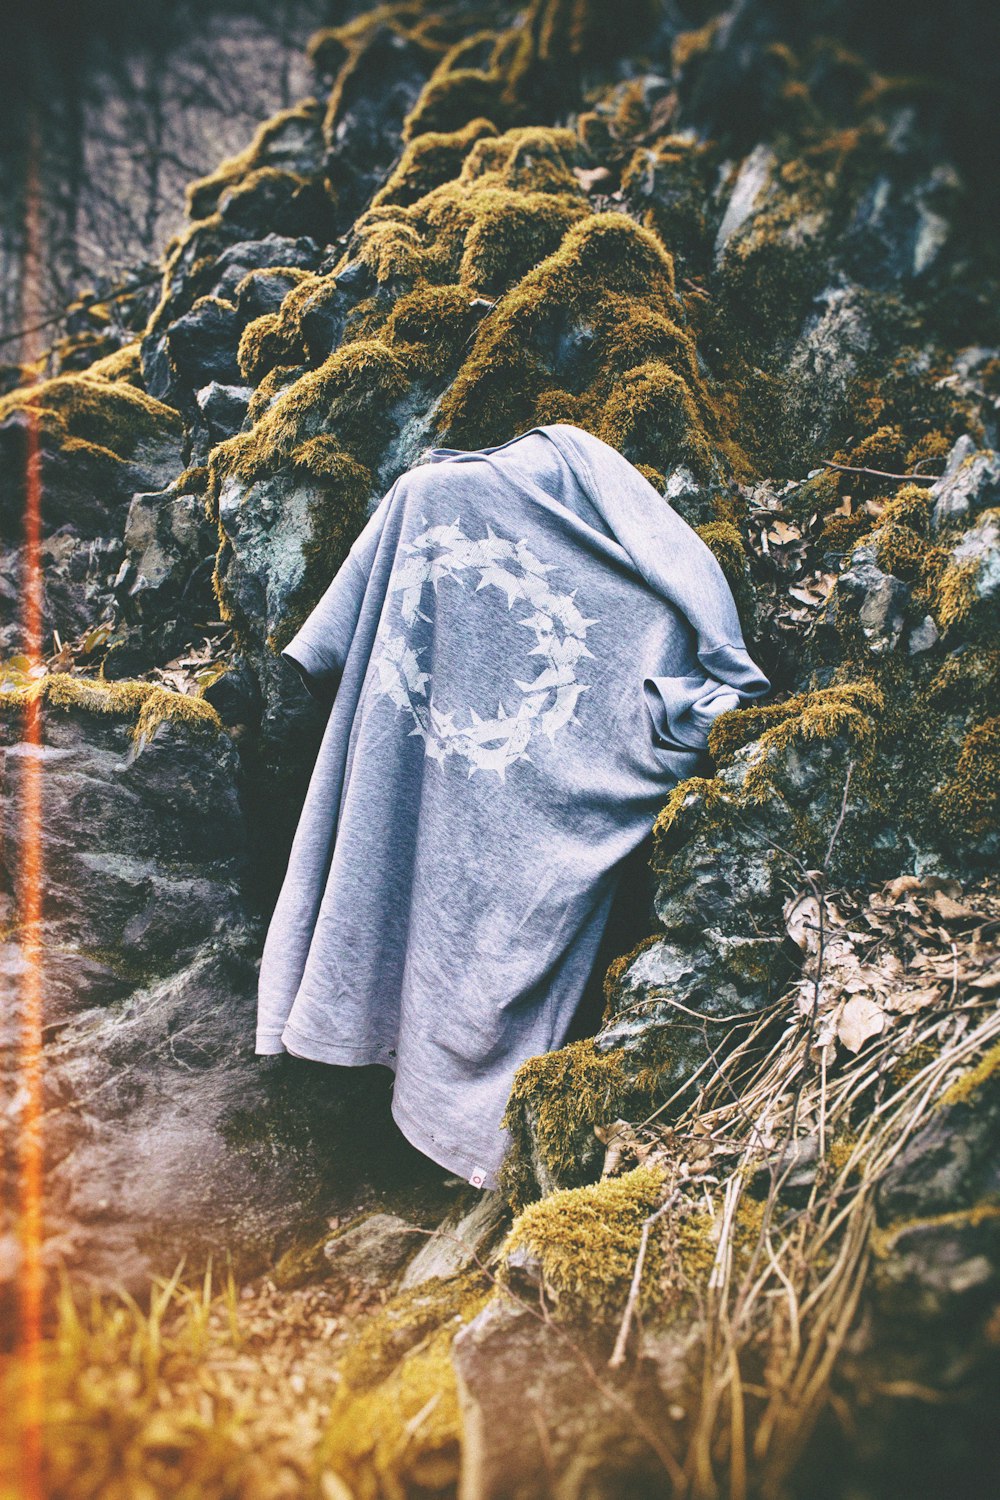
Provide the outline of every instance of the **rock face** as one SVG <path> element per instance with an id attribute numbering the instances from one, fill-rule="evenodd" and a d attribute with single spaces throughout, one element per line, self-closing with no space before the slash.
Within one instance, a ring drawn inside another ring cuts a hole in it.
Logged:
<path id="1" fill-rule="evenodd" d="M 238 752 L 206 703 L 141 682 L 87 686 L 81 678 L 47 677 L 40 745 L 20 738 L 25 704 L 9 692 L 0 721 L 0 796 L 6 813 L 0 871 L 3 932 L 0 954 L 5 1138 L 16 1141 L 25 1128 L 26 1093 L 18 1087 L 25 960 L 18 914 L 26 908 L 29 827 L 13 814 L 27 803 L 24 783 L 34 767 L 42 783 L 44 1060 L 41 1126 L 45 1160 L 45 1269 L 53 1273 L 57 1258 L 99 1286 L 146 1287 L 151 1269 L 169 1275 L 179 1256 L 229 1249 L 248 1268 L 272 1253 L 292 1224 L 321 1210 L 344 1170 L 324 1148 L 348 1102 L 332 1078 L 300 1076 L 290 1096 L 283 1058 L 262 1066 L 252 1044 L 261 923 L 246 899 L 248 845 Z M 4 1224 L 3 1297 L 18 1267 L 13 1225 Z M 14 1159 L 7 1157 L 4 1202 L 14 1204 Z"/>
<path id="2" fill-rule="evenodd" d="M 789 1245 L 836 1191 L 865 1177 L 851 1154 L 874 1120 L 905 1118 L 908 1068 L 930 1070 L 926 1108 L 852 1219 L 872 1264 L 838 1368 L 844 1401 L 875 1382 L 932 1388 L 937 1349 L 955 1414 L 927 1473 L 962 1441 L 974 1471 L 982 1412 L 967 1392 L 991 1365 L 988 1307 L 995 1290 L 994 1113 L 984 1068 L 996 990 L 977 976 L 1000 837 L 998 681 L 1000 319 L 995 248 L 979 231 L 981 151 L 968 28 L 922 20 L 905 71 L 856 5 L 827 4 L 820 19 L 765 0 L 744 0 L 687 28 L 682 8 L 530 0 L 524 15 L 487 4 L 470 35 L 464 9 L 381 8 L 313 39 L 318 93 L 265 124 L 245 152 L 190 188 L 188 228 L 165 249 L 162 296 L 133 344 L 0 398 L 0 600 L 21 591 L 26 460 L 37 439 L 41 480 L 47 677 L 31 676 L 20 620 L 0 623 L 0 745 L 5 802 L 16 808 L 36 764 L 44 785 L 47 1138 L 51 1239 L 98 1279 L 141 1276 L 179 1245 L 225 1244 L 266 1259 L 294 1239 L 298 1220 L 336 1210 L 340 1165 L 327 1143 L 351 1111 L 330 1071 L 251 1054 L 255 962 L 324 718 L 278 653 L 316 602 L 380 497 L 430 442 L 479 447 L 541 422 L 576 422 L 620 448 L 712 546 L 733 586 L 748 642 L 775 685 L 772 702 L 716 721 L 711 770 L 665 796 L 637 893 L 631 946 L 595 977 L 604 1012 L 565 1048 L 524 1065 L 511 1096 L 507 1200 L 520 1218 L 500 1279 L 529 1284 L 542 1320 L 466 1284 L 505 1233 L 502 1207 L 460 1207 L 447 1222 L 465 1249 L 405 1248 L 409 1212 L 389 1205 L 329 1241 L 328 1274 L 400 1290 L 389 1321 L 433 1339 L 382 1371 L 393 1400 L 414 1397 L 402 1430 L 361 1451 L 343 1436 L 343 1472 L 476 1497 L 542 1493 L 553 1462 L 565 1496 L 658 1492 L 676 1449 L 703 1478 L 730 1462 L 725 1401 L 712 1434 L 693 1421 L 689 1390 L 702 1379 L 704 1290 L 728 1293 L 762 1221 Z M 666 1459 L 592 1382 L 581 1400 L 580 1362 L 552 1330 L 586 1287 L 599 1358 L 618 1329 L 646 1215 L 660 1210 L 650 1253 L 664 1279 L 618 1393 L 670 1438 Z M 892 1456 L 878 1434 L 882 1402 L 836 1481 L 809 1486 L 840 1438 L 802 1403 L 819 1436 L 802 1494 L 896 1493 Z M 875 947 L 892 931 L 881 890 L 914 921 L 884 984 L 868 961 L 830 1001 L 828 928 L 845 954 L 857 937 L 842 912 L 867 909 Z M 0 861 L 7 1040 L 18 1026 L 26 830 L 14 819 Z M 663 1169 L 595 1270 L 576 1255 L 608 1217 L 626 1165 Z M 428 1437 L 417 1435 L 427 1372 L 448 1385 Z M 944 931 L 950 970 L 918 984 L 913 967 Z M 722 1184 L 712 1167 L 750 1119 L 741 1172 Z M 828 1139 L 826 1105 L 849 1095 L 855 1055 L 872 1068 Z M 809 1437 L 769 1410 L 789 1466 Z M 793 1067 L 765 1108 L 758 1062 Z M 30 696 L 44 705 L 41 745 L 23 730 Z M 949 1093 L 967 1075 L 983 1088 L 981 1109 Z M 793 914 L 804 899 L 822 922 L 823 944 Z M 764 1475 L 773 1493 L 798 1493 L 789 1468 Z M 940 69 L 947 85 L 933 102 L 914 80 Z M 745 1374 L 778 1354 L 736 1350 Z"/>

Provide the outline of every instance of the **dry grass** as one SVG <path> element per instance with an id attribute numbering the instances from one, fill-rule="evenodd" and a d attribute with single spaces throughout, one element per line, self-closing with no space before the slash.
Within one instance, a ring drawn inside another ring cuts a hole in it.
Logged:
<path id="1" fill-rule="evenodd" d="M 323 1478 L 315 1452 L 337 1380 L 334 1368 L 346 1331 L 329 1292 L 318 1286 L 280 1293 L 268 1278 L 238 1289 L 230 1268 L 220 1288 L 213 1290 L 211 1263 L 200 1285 L 182 1281 L 183 1257 L 170 1279 L 154 1277 L 145 1307 L 127 1293 L 81 1295 L 62 1271 L 52 1331 L 43 1341 L 42 1493 L 50 1500 L 280 1500 L 322 1495 Z M 20 1500 L 26 1491 L 18 1472 L 19 1420 L 25 1365 L 15 1354 L 0 1356 L 0 1406 L 6 1414 L 0 1439 L 0 1496 Z"/>
<path id="2" fill-rule="evenodd" d="M 830 968 L 845 961 L 834 896 L 823 891 L 821 872 L 811 872 L 810 894 L 817 914 L 805 975 L 793 991 L 762 1015 L 723 1056 L 717 1035 L 705 1036 L 713 1055 L 693 1084 L 693 1097 L 667 1130 L 652 1117 L 631 1129 L 632 1157 L 671 1162 L 664 1207 L 649 1218 L 649 1229 L 694 1205 L 714 1215 L 717 1237 L 714 1264 L 700 1295 L 700 1391 L 691 1411 L 677 1500 L 781 1496 L 830 1393 L 830 1376 L 852 1326 L 871 1258 L 876 1191 L 897 1157 L 938 1106 L 956 1096 L 1000 1036 L 994 963 L 1000 901 L 988 891 L 972 896 L 980 926 L 956 942 L 947 930 L 925 927 L 935 895 L 944 911 L 964 912 L 966 928 L 973 909 L 931 890 L 918 906 L 908 892 L 904 904 L 928 939 L 911 957 L 880 1033 L 868 1036 L 857 1050 L 832 1045 L 846 998 L 829 984 Z M 620 1364 L 629 1332 L 630 1311 L 627 1307 L 612 1364 Z M 947 973 L 951 981 L 927 986 L 927 977 Z M 789 1184 L 794 1173 L 798 1196 L 789 1204 Z M 877 966 L 860 967 L 877 984 Z M 746 1225 L 756 1229 L 747 1255 Z"/>

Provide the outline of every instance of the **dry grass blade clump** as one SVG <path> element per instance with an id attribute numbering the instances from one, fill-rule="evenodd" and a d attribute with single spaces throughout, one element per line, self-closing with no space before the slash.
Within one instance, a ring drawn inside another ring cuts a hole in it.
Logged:
<path id="1" fill-rule="evenodd" d="M 703 1322 L 701 1388 L 692 1417 L 681 1493 L 689 1497 L 781 1495 L 829 1394 L 830 1376 L 854 1321 L 870 1264 L 877 1190 L 906 1145 L 942 1103 L 947 1104 L 1000 1037 L 1000 895 L 986 883 L 965 892 L 954 880 L 903 877 L 866 896 L 825 891 L 823 872 L 803 872 L 806 878 L 784 908 L 788 934 L 805 952 L 801 979 L 725 1052 L 704 1027 L 712 1061 L 696 1082 L 697 1093 L 668 1127 L 658 1121 L 667 1106 L 637 1126 L 618 1122 L 609 1167 L 658 1161 L 668 1166 L 664 1205 L 648 1220 L 642 1244 L 686 1215 L 711 1213 L 716 1254 L 699 1294 L 699 1320 Z M 626 1307 L 612 1365 L 621 1364 L 634 1309 Z"/>
<path id="2" fill-rule="evenodd" d="M 121 1288 L 117 1293 L 85 1292 L 62 1270 L 52 1329 L 40 1343 L 42 1493 L 57 1500 L 229 1500 L 292 1500 L 315 1492 L 321 1476 L 317 1447 L 336 1379 L 332 1351 L 340 1327 L 329 1294 L 316 1287 L 281 1295 L 270 1281 L 238 1288 L 230 1266 L 220 1288 L 213 1289 L 211 1259 L 200 1281 L 182 1279 L 183 1259 L 169 1278 L 155 1277 L 140 1301 Z M 24 1494 L 19 1474 L 26 1412 L 31 1411 L 28 1362 L 18 1353 L 0 1355 L 0 1495 Z"/>

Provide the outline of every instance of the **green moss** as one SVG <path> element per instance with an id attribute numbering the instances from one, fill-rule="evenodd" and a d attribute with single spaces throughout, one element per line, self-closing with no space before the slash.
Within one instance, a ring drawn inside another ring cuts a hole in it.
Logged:
<path id="1" fill-rule="evenodd" d="M 246 325 L 241 336 L 238 351 L 238 365 L 243 378 L 254 383 L 265 373 L 293 353 L 294 349 L 277 313 L 268 313 L 260 316 Z"/>
<path id="2" fill-rule="evenodd" d="M 625 973 L 637 957 L 647 949 L 662 940 L 662 933 L 654 932 L 641 939 L 632 949 L 614 959 L 606 969 L 602 986 L 604 1001 L 603 1021 L 608 1022 L 617 1013 L 622 994 L 622 981 Z"/>
<path id="3" fill-rule="evenodd" d="M 740 457 L 729 442 L 717 408 L 698 374 L 693 342 L 680 325 L 672 259 L 654 235 L 619 213 L 589 214 L 567 232 L 557 250 L 527 274 L 498 304 L 480 329 L 473 348 L 441 404 L 441 421 L 449 441 L 472 448 L 494 440 L 494 434 L 565 416 L 621 450 L 632 462 L 662 469 L 667 462 L 686 462 L 702 476 L 710 472 L 716 450 L 738 464 Z M 575 337 L 580 345 L 574 390 L 566 390 L 558 352 L 564 340 Z"/>
<path id="4" fill-rule="evenodd" d="M 705 476 L 711 472 L 712 452 L 691 388 L 681 374 L 663 362 L 648 362 L 629 370 L 618 379 L 606 403 L 600 434 L 627 452 L 655 455 L 667 454 L 673 462 L 684 462 L 697 474 Z"/>
<path id="5" fill-rule="evenodd" d="M 309 366 L 302 363 L 295 365 L 280 364 L 275 366 L 264 376 L 251 396 L 248 408 L 248 415 L 252 425 L 257 425 L 272 407 L 277 397 L 292 386 L 308 372 Z M 211 456 L 208 468 L 211 472 Z"/>
<path id="6" fill-rule="evenodd" d="M 307 49 L 308 55 L 318 70 L 333 79 L 323 120 L 323 133 L 329 147 L 335 146 L 338 125 L 351 97 L 355 74 L 359 73 L 369 50 L 388 40 L 392 44 L 405 44 L 424 57 L 427 67 L 440 58 L 455 38 L 447 17 L 428 12 L 420 0 L 403 0 L 403 3 L 386 3 L 363 12 L 341 25 L 321 29 L 311 36 Z"/>
<path id="7" fill-rule="evenodd" d="M 847 1125 L 842 1125 L 836 1131 L 826 1146 L 826 1161 L 831 1174 L 838 1175 L 851 1160 L 856 1148 L 858 1138 L 856 1132 Z M 858 1169 L 855 1165 L 848 1175 L 851 1180 L 857 1180 Z M 913 1072 L 919 1071 L 924 1062 L 918 1063 L 915 1056 Z M 891 1075 L 894 1084 L 898 1085 L 896 1074 L 895 1068 Z M 914 1055 L 922 1049 L 914 1048 Z"/>
<path id="8" fill-rule="evenodd" d="M 519 280 L 536 264 L 556 250 L 566 230 L 589 212 L 585 204 L 557 194 L 531 192 L 515 195 L 511 193 L 500 194 L 494 203 L 485 201 L 465 239 L 465 247 L 459 270 L 459 278 L 463 284 L 479 293 L 495 296 Z"/>
<path id="9" fill-rule="evenodd" d="M 443 375 L 457 362 L 476 325 L 476 315 L 468 289 L 458 284 L 435 286 L 421 284 L 411 292 L 397 299 L 385 326 L 386 336 L 390 343 L 419 348 L 422 369 L 427 373 Z"/>
<path id="10" fill-rule="evenodd" d="M 1000 1043 L 997 1043 L 985 1053 L 981 1059 L 946 1090 L 938 1102 L 936 1108 L 941 1110 L 961 1104 L 972 1104 L 981 1088 L 996 1076 L 1000 1063 Z"/>
<path id="11" fill-rule="evenodd" d="M 665 493 L 667 482 L 663 472 L 647 464 L 640 464 L 635 467 L 661 496 Z"/>
<path id="12" fill-rule="evenodd" d="M 938 713 L 970 712 L 979 717 L 985 717 L 1000 695 L 1000 647 L 980 645 L 968 648 L 947 658 L 936 671 L 926 689 L 925 703 Z"/>
<path id="13" fill-rule="evenodd" d="M 260 125 L 248 146 L 241 152 L 226 160 L 209 175 L 191 183 L 186 190 L 186 205 L 189 218 L 196 221 L 204 220 L 216 210 L 223 192 L 247 183 L 259 170 L 268 166 L 276 145 L 280 151 L 280 139 L 290 123 L 297 121 L 306 126 L 319 123 L 322 105 L 310 98 L 278 113 Z"/>
<path id="14" fill-rule="evenodd" d="M 776 184 L 761 208 L 728 240 L 718 278 L 729 322 L 761 346 L 772 346 L 778 337 L 794 333 L 810 300 L 822 281 L 829 240 L 830 185 L 824 172 L 797 156 L 776 166 Z"/>
<path id="15" fill-rule="evenodd" d="M 611 11 L 598 0 L 531 0 L 514 26 L 498 32 L 483 30 L 464 35 L 443 54 L 404 124 L 404 140 L 410 141 L 424 133 L 452 130 L 479 114 L 506 126 L 515 123 L 544 99 L 548 112 L 557 114 L 575 98 L 579 67 L 589 60 L 603 62 L 620 51 L 625 38 L 634 47 L 658 15 L 654 0 L 624 0 Z"/>
<path id="16" fill-rule="evenodd" d="M 593 1038 L 586 1038 L 523 1063 L 516 1073 L 502 1124 L 511 1131 L 512 1143 L 502 1170 L 501 1185 L 508 1200 L 516 1210 L 536 1194 L 535 1175 L 528 1163 L 537 1149 L 544 1170 L 558 1181 L 576 1169 L 581 1132 L 593 1136 L 593 1126 L 616 1118 L 622 1111 L 624 1099 L 633 1092 L 622 1051 L 597 1052 Z"/>
<path id="17" fill-rule="evenodd" d="M 88 365 L 87 374 L 92 379 L 127 383 L 141 389 L 142 383 L 141 360 L 141 340 L 136 339 Z"/>
<path id="18" fill-rule="evenodd" d="M 732 522 L 716 521 L 697 528 L 697 533 L 713 553 L 719 563 L 732 591 L 745 636 L 750 636 L 755 622 L 755 597 L 746 549 L 740 533 Z"/>
<path id="19" fill-rule="evenodd" d="M 910 446 L 905 456 L 905 466 L 908 471 L 915 471 L 918 467 L 928 473 L 939 473 L 943 471 L 952 443 L 946 434 L 937 430 L 932 430 L 921 435 L 919 439 Z"/>
<path id="20" fill-rule="evenodd" d="M 372 207 L 391 205 L 407 206 L 416 202 L 437 187 L 457 177 L 473 145 L 484 137 L 496 137 L 496 128 L 489 119 L 474 118 L 457 130 L 428 132 L 411 141 L 407 146 L 398 164 L 384 185 L 371 200 Z"/>
<path id="21" fill-rule="evenodd" d="M 665 841 L 681 820 L 683 815 L 696 806 L 703 809 L 709 809 L 726 801 L 727 793 L 723 783 L 717 778 L 690 777 L 678 782 L 668 795 L 653 825 L 654 840 Z"/>
<path id="22" fill-rule="evenodd" d="M 16 411 L 32 410 L 36 414 L 43 443 L 64 448 L 72 444 L 77 452 L 95 451 L 119 464 L 135 457 L 147 443 L 154 443 L 168 434 L 180 436 L 184 427 L 177 411 L 123 380 L 111 380 L 90 370 L 84 373 L 62 375 L 26 388 L 17 389 L 0 398 L 0 422 Z"/>
<path id="23" fill-rule="evenodd" d="M 287 464 L 309 439 L 323 435 L 336 436 L 358 460 L 378 450 L 382 408 L 405 391 L 413 374 L 408 352 L 375 339 L 339 347 L 317 370 L 311 370 L 281 392 L 252 430 L 228 439 L 213 450 L 209 461 L 212 495 L 216 497 L 223 478 L 234 477 L 247 485 L 260 475 L 271 473 Z"/>
<path id="24" fill-rule="evenodd" d="M 891 519 L 879 526 L 873 538 L 878 564 L 882 570 L 910 583 L 922 583 L 937 570 L 941 553 L 939 549 L 929 547 L 925 539 L 909 525 Z M 868 539 L 862 536 L 859 544 L 864 545 Z"/>
<path id="25" fill-rule="evenodd" d="M 496 32 L 481 31 L 466 37 L 448 50 L 435 68 L 404 123 L 403 141 L 411 142 L 428 132 L 438 134 L 455 130 L 471 119 L 482 116 L 508 124 L 512 109 L 504 102 L 505 82 L 501 66 L 505 50 Z M 489 53 L 485 66 L 469 66 L 466 61 L 485 50 Z"/>
<path id="26" fill-rule="evenodd" d="M 0 690 L 0 717 L 19 717 L 35 702 L 68 712 L 73 710 L 114 716 L 133 721 L 132 740 L 137 746 L 145 743 L 163 720 L 183 724 L 193 732 L 215 736 L 224 730 L 217 711 L 203 699 L 167 689 L 158 684 L 135 680 L 106 682 L 102 679 L 85 679 L 62 673 L 49 673 L 26 686 Z"/>
<path id="27" fill-rule="evenodd" d="M 316 279 L 314 274 L 299 267 L 289 266 L 268 266 L 249 270 L 236 285 L 233 295 L 237 302 L 245 295 L 249 295 L 254 288 L 266 288 L 271 281 L 285 294 L 294 287 L 304 282 L 312 282 Z"/>
<path id="28" fill-rule="evenodd" d="M 522 1249 L 539 1260 L 546 1289 L 556 1302 L 561 1315 L 586 1315 L 592 1318 L 621 1319 L 635 1267 L 643 1222 L 663 1201 L 665 1174 L 659 1167 L 642 1166 L 622 1175 L 589 1185 L 559 1191 L 527 1207 L 516 1219 L 505 1244 L 500 1274 L 505 1273 L 511 1252 Z M 662 1252 L 659 1236 L 651 1236 L 640 1287 L 640 1306 L 649 1307 L 656 1299 Z"/>
<path id="29" fill-rule="evenodd" d="M 319 1228 L 317 1223 L 310 1232 L 303 1233 L 304 1226 L 299 1225 L 296 1241 L 282 1252 L 270 1273 L 275 1286 L 283 1290 L 289 1290 L 322 1280 L 329 1267 L 329 1263 L 323 1251 L 332 1236 L 329 1227 Z"/>
<path id="30" fill-rule="evenodd" d="M 710 171 L 717 153 L 710 143 L 694 141 L 683 136 L 667 135 L 651 146 L 643 146 L 634 151 L 621 176 L 621 190 L 628 201 L 639 207 L 642 224 L 655 231 L 676 257 L 695 268 L 707 268 L 711 242 L 710 227 L 705 208 L 710 196 Z"/>
<path id="31" fill-rule="evenodd" d="M 486 137 L 462 131 L 434 138 L 448 143 L 438 150 L 453 163 L 460 143 L 466 150 L 459 170 L 418 198 L 404 204 L 382 195 L 355 225 L 360 241 L 359 258 L 370 268 L 379 284 L 423 278 L 439 283 L 459 280 L 474 292 L 492 293 L 517 280 L 533 265 L 555 249 L 567 227 L 590 210 L 567 164 L 579 156 L 579 144 L 570 132 L 524 128 Z"/>
<path id="32" fill-rule="evenodd" d="M 206 465 L 195 465 L 184 470 L 173 483 L 173 488 L 177 494 L 192 494 L 203 495 L 208 481 L 208 470 Z"/>
<path id="33" fill-rule="evenodd" d="M 757 764 L 761 766 L 773 753 L 783 751 L 795 740 L 827 740 L 846 732 L 859 745 L 873 741 L 875 729 L 873 718 L 885 705 L 884 693 L 873 681 L 852 681 L 792 697 L 779 704 L 755 705 L 718 715 L 709 733 L 709 751 L 719 768 L 732 764 L 737 750 L 750 742 L 758 742 Z M 748 796 L 753 796 L 758 777 L 748 777 L 744 790 Z"/>
<path id="34" fill-rule="evenodd" d="M 493 1292 L 479 1272 L 426 1284 L 395 1297 L 366 1321 L 337 1368 L 341 1378 L 317 1453 L 320 1468 L 335 1473 L 358 1500 L 408 1500 L 412 1496 L 451 1493 L 458 1479 L 462 1424 L 450 1350 L 456 1333 L 480 1311 Z"/>
<path id="35" fill-rule="evenodd" d="M 503 1121 L 512 1138 L 501 1172 L 501 1189 L 515 1211 L 538 1195 L 539 1186 L 576 1184 L 598 1174 L 602 1155 L 593 1128 L 621 1117 L 645 1116 L 660 1102 L 663 1081 L 672 1077 L 673 1052 L 667 1027 L 651 1028 L 642 1047 L 626 1054 L 622 1049 L 598 1050 L 594 1038 L 585 1038 L 524 1062 L 515 1075 Z M 615 980 L 605 994 L 610 1003 Z"/>
<path id="36" fill-rule="evenodd" d="M 980 567 L 974 559 L 949 562 L 942 571 L 935 593 L 935 612 L 939 624 L 946 630 L 965 623 L 971 614 L 978 600 L 977 581 Z"/>
<path id="37" fill-rule="evenodd" d="M 994 716 L 971 728 L 965 737 L 954 773 L 934 795 L 945 821 L 954 830 L 974 837 L 996 833 L 1000 826 L 1000 716 Z"/>
<path id="38" fill-rule="evenodd" d="M 876 1262 L 875 1279 L 881 1281 L 881 1269 L 878 1263 L 885 1262 L 893 1256 L 902 1241 L 914 1231 L 926 1230 L 976 1228 L 983 1224 L 988 1224 L 1000 1218 L 1000 1203 L 982 1202 L 969 1208 L 909 1219 L 898 1219 L 887 1226 L 873 1230 L 871 1237 L 871 1246 Z"/>
<path id="39" fill-rule="evenodd" d="M 894 1088 L 900 1089 L 940 1054 L 940 1046 L 933 1042 L 925 1041 L 910 1048 L 893 1066 L 890 1072 L 890 1077 Z"/>
<path id="40" fill-rule="evenodd" d="M 395 1294 L 357 1331 L 338 1366 L 339 1373 L 353 1392 L 373 1389 L 387 1377 L 405 1355 L 448 1321 L 458 1319 L 464 1310 L 477 1304 L 489 1287 L 489 1279 L 477 1267 L 450 1278 L 435 1278 Z"/>
<path id="41" fill-rule="evenodd" d="M 316 313 L 315 326 L 321 328 L 324 322 L 323 314 L 327 305 L 339 298 L 335 274 L 303 273 L 288 291 L 276 312 L 262 315 L 248 324 L 241 337 L 239 356 L 240 367 L 245 378 L 260 383 L 267 373 L 277 367 L 317 361 L 314 354 L 321 358 L 330 352 L 329 346 L 314 352 L 309 334 L 311 316 Z"/>
<path id="42" fill-rule="evenodd" d="M 375 485 L 371 472 L 343 448 L 335 436 L 320 433 L 293 448 L 287 461 L 319 483 L 316 496 L 310 501 L 308 536 L 302 547 L 305 565 L 303 580 L 288 597 L 280 628 L 266 638 L 268 646 L 277 654 L 292 637 L 315 605 L 316 580 L 328 580 L 336 572 L 365 522 L 367 503 Z M 225 554 L 226 542 L 220 530 L 220 545 L 213 574 L 213 586 L 221 618 L 231 623 L 238 643 L 258 623 L 244 619 L 232 609 L 218 571 Z"/>

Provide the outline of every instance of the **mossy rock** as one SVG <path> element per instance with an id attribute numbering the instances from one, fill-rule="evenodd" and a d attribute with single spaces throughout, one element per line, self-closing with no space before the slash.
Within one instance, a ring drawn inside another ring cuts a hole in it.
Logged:
<path id="1" fill-rule="evenodd" d="M 367 1321 L 338 1368 L 341 1379 L 317 1453 L 321 1466 L 334 1472 L 360 1500 L 404 1499 L 413 1494 L 447 1494 L 457 1484 L 461 1445 L 461 1416 L 450 1350 L 456 1334 L 473 1319 L 493 1293 L 488 1283 L 478 1270 L 443 1280 L 435 1280 L 397 1295 Z"/>

